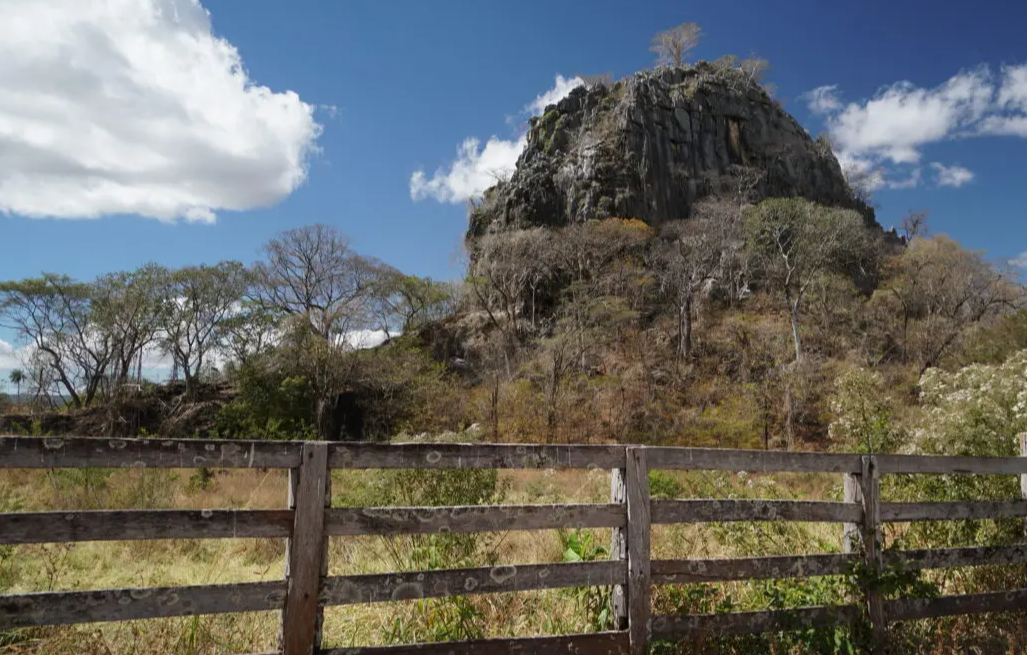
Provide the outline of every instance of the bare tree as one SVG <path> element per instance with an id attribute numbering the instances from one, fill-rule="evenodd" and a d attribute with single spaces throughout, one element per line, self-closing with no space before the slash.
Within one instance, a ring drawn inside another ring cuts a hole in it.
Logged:
<path id="1" fill-rule="evenodd" d="M 657 34 L 653 39 L 650 50 L 657 54 L 657 64 L 663 66 L 673 66 L 678 67 L 682 66 L 688 53 L 697 46 L 702 35 L 702 29 L 695 23 L 684 23 L 675 27 Z"/>
<path id="2" fill-rule="evenodd" d="M 238 310 L 245 291 L 246 278 L 243 266 L 236 262 L 223 262 L 215 266 L 187 267 L 171 273 L 167 278 L 163 291 L 164 307 L 160 314 L 162 331 L 161 348 L 170 356 L 185 378 L 187 393 L 195 392 L 196 379 L 211 356 L 225 345 L 228 334 L 227 327 L 234 311 Z"/>
<path id="3" fill-rule="evenodd" d="M 144 351 L 155 341 L 161 320 L 163 281 L 169 273 L 163 268 L 152 263 L 134 271 L 114 273 L 102 276 L 95 282 L 96 296 L 93 310 L 99 330 L 110 336 L 112 355 L 111 369 L 109 379 L 116 389 L 127 381 L 135 368 L 138 376 Z"/>
<path id="4" fill-rule="evenodd" d="M 775 198 L 766 200 L 749 210 L 746 215 L 746 227 L 749 249 L 762 261 L 770 282 L 782 292 L 789 310 L 796 362 L 803 359 L 799 326 L 803 299 L 812 284 L 823 272 L 852 265 L 865 255 L 869 240 L 863 219 L 855 211 L 827 208 L 801 198 Z"/>
<path id="5" fill-rule="evenodd" d="M 886 332 L 884 341 L 899 350 L 903 361 L 913 360 L 918 364 L 921 374 L 929 368 L 938 365 L 972 328 L 991 318 L 1021 307 L 1025 298 L 1024 289 L 1013 277 L 995 269 L 980 253 L 965 250 L 948 237 L 938 236 L 927 239 L 915 239 L 906 251 L 892 257 L 885 266 L 885 280 L 872 298 L 872 305 L 878 310 Z"/>
<path id="6" fill-rule="evenodd" d="M 333 226 L 319 224 L 286 231 L 271 240 L 262 248 L 267 260 L 258 262 L 253 267 L 254 280 L 253 291 L 254 298 L 268 309 L 282 315 L 300 315 L 307 319 L 313 332 L 326 339 L 345 334 L 360 317 L 363 303 L 373 284 L 378 263 L 357 254 L 351 249 L 347 238 Z"/>
<path id="7" fill-rule="evenodd" d="M 32 344 L 38 356 L 37 361 L 50 368 L 54 378 L 65 390 L 75 407 L 87 406 L 92 402 L 100 388 L 112 357 L 111 336 L 98 329 L 93 312 L 95 289 L 93 285 L 77 282 L 66 276 L 45 274 L 40 278 L 0 283 L 0 325 L 13 330 L 21 337 Z"/>
<path id="8" fill-rule="evenodd" d="M 693 219 L 686 221 L 675 221 L 664 226 L 661 234 L 663 238 L 653 254 L 656 266 L 652 267 L 659 279 L 661 294 L 674 305 L 677 315 L 678 334 L 677 343 L 677 362 L 691 358 L 693 322 L 696 303 L 703 289 L 714 280 L 720 266 L 722 247 L 716 240 L 717 232 L 714 225 L 703 219 Z"/>
<path id="9" fill-rule="evenodd" d="M 928 211 L 920 210 L 922 211 L 910 211 L 903 218 L 901 224 L 901 233 L 904 240 L 907 244 L 918 238 L 929 236 L 928 221 Z"/>

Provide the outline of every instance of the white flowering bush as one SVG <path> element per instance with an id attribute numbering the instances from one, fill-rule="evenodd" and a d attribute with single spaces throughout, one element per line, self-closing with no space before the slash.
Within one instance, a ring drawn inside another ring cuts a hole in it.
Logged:
<path id="1" fill-rule="evenodd" d="M 1027 430 L 1027 351 L 1020 351 L 999 365 L 971 365 L 955 371 L 929 369 L 921 379 L 922 412 L 911 440 L 911 451 L 920 454 L 979 456 L 1019 456 L 1017 435 Z M 912 475 L 908 476 L 885 476 L 885 500 L 931 500 L 952 501 L 1020 498 L 1019 479 L 1014 475 Z M 897 529 L 898 541 L 912 547 L 995 545 L 1017 542 L 1022 539 L 1022 524 L 1019 519 L 974 521 L 944 521 L 914 524 L 907 530 Z"/>
<path id="2" fill-rule="evenodd" d="M 843 374 L 835 380 L 835 393 L 830 402 L 833 419 L 829 427 L 829 434 L 833 442 L 842 450 L 868 453 L 897 452 L 905 441 L 906 433 L 896 422 L 891 407 L 891 399 L 883 394 L 883 379 L 879 373 L 857 368 Z"/>
<path id="3" fill-rule="evenodd" d="M 1027 430 L 1027 351 L 1019 351 L 999 365 L 971 365 L 952 372 L 928 368 L 921 380 L 921 397 L 924 413 L 914 441 L 922 453 L 979 456 L 1010 456 L 1019 455 L 1016 435 Z"/>

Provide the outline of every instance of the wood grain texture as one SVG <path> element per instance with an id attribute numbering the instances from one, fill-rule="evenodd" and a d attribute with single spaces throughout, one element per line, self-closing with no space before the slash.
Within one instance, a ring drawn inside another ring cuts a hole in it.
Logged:
<path id="1" fill-rule="evenodd" d="M 808 628 L 852 624 L 860 614 L 856 606 L 817 606 L 783 610 L 774 610 L 717 614 L 657 616 L 653 618 L 653 640 L 666 640 L 697 639 L 725 636 L 796 630 Z"/>
<path id="2" fill-rule="evenodd" d="M 457 533 L 553 529 L 580 527 L 602 528 L 625 526 L 627 519 L 624 505 L 605 504 L 581 505 L 532 505 L 378 508 L 335 508 L 328 510 L 326 517 L 326 533 L 335 536 Z"/>
<path id="3" fill-rule="evenodd" d="M 994 501 L 961 501 L 882 503 L 880 511 L 881 520 L 885 522 L 899 522 L 990 519 L 1027 517 L 1027 500 L 996 500 Z"/>
<path id="4" fill-rule="evenodd" d="M 700 500 L 661 500 L 652 502 L 652 522 L 657 524 L 674 523 L 764 521 L 848 522 L 853 523 L 862 521 L 862 508 L 858 505 L 850 503 L 812 501 L 760 500 L 725 500 L 704 499 Z"/>
<path id="5" fill-rule="evenodd" d="M 398 601 L 414 599 L 525 591 L 529 590 L 613 585 L 626 583 L 627 577 L 627 562 L 598 561 L 594 562 L 521 565 L 502 565 L 493 567 L 334 577 L 327 578 L 321 586 L 320 603 L 329 606 Z"/>
<path id="6" fill-rule="evenodd" d="M 288 590 L 282 629 L 284 655 L 311 655 L 318 646 L 316 639 L 320 577 L 323 558 L 325 499 L 328 472 L 327 463 L 327 445 L 323 443 L 305 443 L 303 447 L 302 460 L 295 497 L 296 509 L 294 513 L 295 519 L 290 549 Z"/>
<path id="7" fill-rule="evenodd" d="M 908 570 L 954 568 L 973 566 L 1018 564 L 1027 563 L 1027 545 L 1010 546 L 976 547 L 936 549 L 885 551 L 881 554 L 884 567 Z"/>
<path id="8" fill-rule="evenodd" d="M 650 502 L 647 455 L 647 448 L 628 448 L 626 452 L 625 488 L 628 523 L 627 548 L 628 570 L 627 592 L 628 604 L 628 629 L 631 655 L 643 655 L 647 652 L 651 630 L 650 620 L 651 610 L 650 592 L 651 586 L 651 547 Z"/>
<path id="9" fill-rule="evenodd" d="M 863 519 L 861 541 L 866 566 L 871 572 L 878 573 L 882 570 L 881 554 L 883 541 L 881 526 L 880 473 L 876 456 L 862 456 L 861 461 L 860 483 L 863 506 Z M 863 590 L 873 638 L 871 651 L 876 655 L 887 651 L 887 614 L 884 606 L 882 593 L 875 582 L 864 586 Z"/>
<path id="10" fill-rule="evenodd" d="M 171 539 L 205 539 L 271 537 L 288 537 L 292 530 L 292 513 L 287 510 L 120 510 L 116 511 L 91 511 L 0 514 L 0 544 L 66 543 L 70 542 Z"/>
<path id="11" fill-rule="evenodd" d="M 615 585 L 611 591 L 611 607 L 614 628 L 618 630 L 626 630 L 628 626 L 628 614 L 626 589 L 624 585 Z M 625 473 L 624 469 L 612 469 L 610 473 L 610 502 L 619 505 L 623 509 L 626 520 L 626 500 Z M 611 531 L 610 560 L 627 562 L 627 527 L 615 527 Z"/>
<path id="12" fill-rule="evenodd" d="M 357 468 L 390 469 L 394 468 L 429 469 L 610 469 L 624 467 L 624 446 L 472 444 L 432 443 L 360 443 L 356 444 L 333 444 L 330 449 L 329 465 L 333 468 Z"/>
<path id="13" fill-rule="evenodd" d="M 652 468 L 686 470 L 713 470 L 759 472 L 799 472 L 858 473 L 860 465 L 859 455 L 785 452 L 774 452 L 754 450 L 660 447 L 649 447 L 648 451 Z"/>
<path id="14" fill-rule="evenodd" d="M 1027 474 L 1027 458 L 1019 457 L 983 457 L 904 455 L 876 455 L 881 474 L 909 473 L 932 474 Z"/>
<path id="15" fill-rule="evenodd" d="M 377 647 L 336 648 L 321 650 L 319 655 L 629 655 L 629 638 L 627 632 L 606 632 L 552 637 L 540 637 L 505 639 L 486 639 L 469 641 Z"/>
<path id="16" fill-rule="evenodd" d="M 1027 588 L 1009 591 L 928 598 L 910 598 L 887 601 L 886 604 L 889 620 L 900 621 L 958 615 L 966 615 L 993 612 L 1017 611 L 1022 612 L 1027 604 Z"/>
<path id="17" fill-rule="evenodd" d="M 0 468 L 290 468 L 299 465 L 302 442 L 150 439 L 112 439 L 73 437 L 0 437 Z"/>
<path id="18" fill-rule="evenodd" d="M 824 554 L 800 556 L 780 556 L 756 558 L 683 560 L 654 560 L 651 564 L 651 575 L 653 584 L 676 584 L 744 580 L 796 578 L 850 574 L 860 560 L 859 556 L 848 554 Z"/>
<path id="19" fill-rule="evenodd" d="M 842 549 L 843 553 L 859 553 L 862 548 L 862 525 L 858 522 L 843 523 Z M 856 504 L 862 507 L 863 501 L 860 474 L 846 473 L 843 479 L 843 502 Z"/>
<path id="20" fill-rule="evenodd" d="M 0 630 L 25 627 L 133 620 L 140 619 L 255 611 L 279 609 L 283 606 L 286 593 L 286 583 L 281 581 L 217 585 L 36 593 L 0 597 Z"/>

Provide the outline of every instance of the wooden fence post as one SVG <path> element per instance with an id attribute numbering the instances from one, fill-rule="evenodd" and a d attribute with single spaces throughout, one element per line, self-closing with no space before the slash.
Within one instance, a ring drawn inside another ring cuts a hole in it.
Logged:
<path id="1" fill-rule="evenodd" d="M 612 590 L 611 606 L 612 610 L 612 622 L 614 630 L 626 630 L 628 626 L 628 607 L 625 587 L 621 585 L 615 585 Z M 611 533 L 610 560 L 627 561 L 626 539 L 627 535 L 627 527 L 622 528 L 612 528 Z M 625 486 L 625 469 L 613 469 L 610 476 L 611 484 L 610 503 L 622 504 L 626 503 Z"/>
<path id="2" fill-rule="evenodd" d="M 864 512 L 862 539 L 868 573 L 876 577 L 882 573 L 881 560 L 882 538 L 880 516 L 880 477 L 876 456 L 863 456 L 860 476 L 862 501 Z M 874 654 L 884 652 L 886 645 L 886 622 L 883 599 L 875 579 L 865 589 L 868 614 L 871 624 Z"/>
<path id="3" fill-rule="evenodd" d="M 293 531 L 288 551 L 288 589 L 283 613 L 282 640 L 283 655 L 311 655 L 318 646 L 318 601 L 324 558 L 324 536 L 325 498 L 328 485 L 327 443 L 307 442 L 303 446 L 301 463 L 293 496 L 295 505 Z"/>
<path id="4" fill-rule="evenodd" d="M 628 570 L 627 598 L 628 604 L 628 627 L 631 655 L 646 655 L 651 632 L 650 581 L 650 501 L 648 475 L 647 450 L 643 447 L 628 447 L 626 451 L 626 463 L 625 478 L 627 513 L 627 548 Z"/>
<path id="5" fill-rule="evenodd" d="M 863 505 L 863 500 L 861 476 L 859 473 L 845 473 L 843 487 L 843 502 Z M 857 553 L 861 551 L 862 534 L 863 528 L 862 524 L 850 523 L 844 523 L 842 548 L 844 553 Z"/>

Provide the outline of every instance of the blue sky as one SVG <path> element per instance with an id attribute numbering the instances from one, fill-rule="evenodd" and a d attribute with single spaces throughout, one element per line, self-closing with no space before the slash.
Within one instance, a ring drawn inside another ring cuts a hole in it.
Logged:
<path id="1" fill-rule="evenodd" d="M 694 57 L 756 54 L 769 60 L 783 105 L 813 134 L 830 128 L 852 165 L 879 168 L 878 218 L 887 228 L 909 209 L 928 209 L 933 229 L 1004 262 L 1026 252 L 1027 144 L 1027 67 L 1021 80 L 1015 67 L 1027 64 L 1027 3 L 989 1 L 976 3 L 870 0 L 857 5 L 809 0 L 709 2 L 549 2 L 229 0 L 114 0 L 104 9 L 71 0 L 4 0 L 0 13 L 0 280 L 56 271 L 84 279 L 154 260 L 172 266 L 230 259 L 252 261 L 264 240 L 284 229 L 316 222 L 334 223 L 350 236 L 357 249 L 411 273 L 445 279 L 460 276 L 459 249 L 466 222 L 463 195 L 474 180 L 477 150 L 468 151 L 454 176 L 450 168 L 466 139 L 495 140 L 490 155 L 504 161 L 514 156 L 530 103 L 554 87 L 556 76 L 610 72 L 617 78 L 653 64 L 648 42 L 655 32 L 685 21 L 699 22 L 706 33 Z M 411 176 L 420 170 L 428 181 L 441 169 L 434 191 L 412 199 Z"/>

